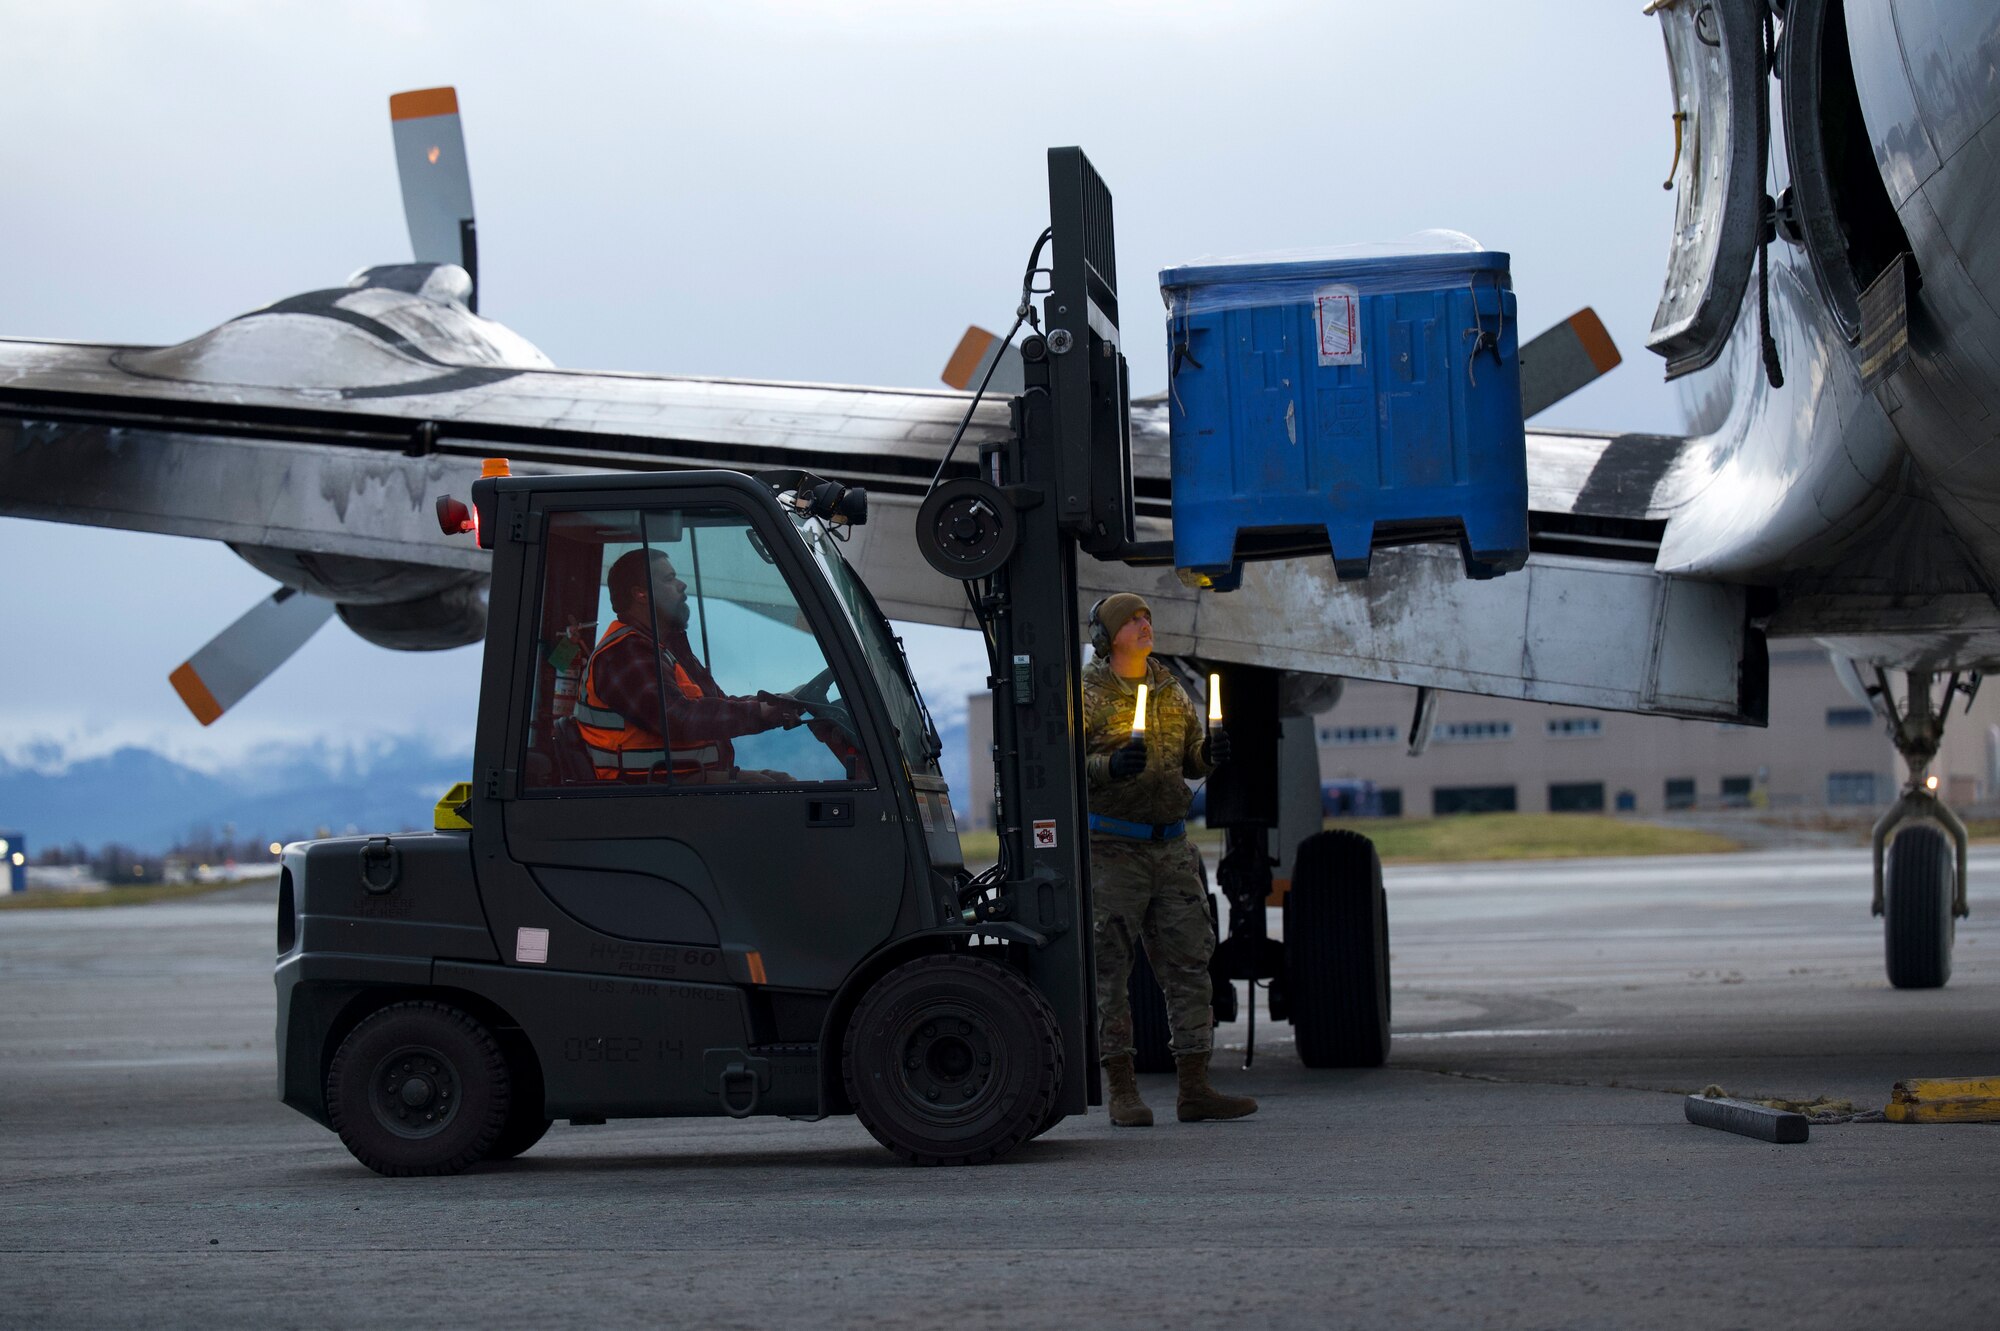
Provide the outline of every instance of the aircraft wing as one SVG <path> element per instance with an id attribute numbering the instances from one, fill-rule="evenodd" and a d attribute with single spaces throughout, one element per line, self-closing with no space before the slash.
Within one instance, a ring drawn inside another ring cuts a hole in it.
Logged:
<path id="1" fill-rule="evenodd" d="M 467 491 L 483 456 L 507 455 L 517 469 L 805 468 L 870 488 L 875 512 L 848 549 L 888 614 L 907 620 L 970 627 L 961 587 L 928 568 L 913 542 L 914 511 L 970 400 L 964 393 L 570 371 L 533 363 L 466 363 L 287 302 L 171 349 L 0 340 L 0 514 L 222 540 L 282 580 L 340 601 L 340 588 L 321 585 L 348 560 L 377 576 L 405 575 L 404 645 L 419 646 L 432 595 L 421 573 L 462 580 L 484 573 L 487 555 L 440 534 L 431 513 L 437 494 Z M 1417 547 L 1381 551 L 1370 580 L 1340 585 L 1328 560 L 1250 566 L 1242 590 L 1222 595 L 1185 588 L 1170 570 L 1083 562 L 1084 595 L 1139 589 L 1153 602 L 1160 650 L 1178 655 L 1544 701 L 1718 720 L 1760 719 L 1762 706 L 1741 666 L 1763 650 L 1741 588 L 1663 577 L 1650 564 L 1661 526 L 1645 481 L 1674 440 L 1530 432 L 1533 552 L 1526 570 L 1487 583 L 1464 580 L 1456 552 Z M 1166 404 L 1140 402 L 1133 407 L 1136 508 L 1142 538 L 1169 532 Z M 975 411 L 953 471 L 970 472 L 980 443 L 1003 436 L 1009 414 L 1002 400 Z M 241 326 L 269 316 L 292 319 L 284 356 L 261 354 Z M 300 376 L 299 339 L 320 339 L 314 375 Z M 342 604 L 342 619 L 376 641 L 375 622 Z M 212 339 L 235 327 L 244 346 L 217 346 Z"/>

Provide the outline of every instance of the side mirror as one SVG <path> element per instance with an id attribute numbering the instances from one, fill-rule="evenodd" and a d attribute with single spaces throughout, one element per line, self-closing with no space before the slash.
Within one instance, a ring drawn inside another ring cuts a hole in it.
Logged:
<path id="1" fill-rule="evenodd" d="M 465 503 L 449 495 L 440 495 L 436 501 L 435 510 L 440 529 L 446 536 L 455 536 L 471 532 L 477 536 L 477 523 L 475 514 Z"/>

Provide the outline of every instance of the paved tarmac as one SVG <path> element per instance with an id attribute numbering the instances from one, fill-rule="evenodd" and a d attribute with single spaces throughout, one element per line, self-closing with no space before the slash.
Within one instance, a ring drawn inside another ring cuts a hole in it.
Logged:
<path id="1" fill-rule="evenodd" d="M 1902 1076 L 2000 1074 L 2000 850 L 1974 852 L 1973 919 L 1960 923 L 1955 977 L 1944 991 L 1893 992 L 1882 978 L 1879 923 L 1868 917 L 1866 852 L 1845 851 L 1391 870 L 1396 1042 L 1386 1070 L 1308 1073 L 1292 1057 L 1286 1026 L 1261 1023 L 1254 1068 L 1221 1054 L 1218 1080 L 1261 1097 L 1262 1113 L 1233 1125 L 1173 1123 L 1168 1078 L 1146 1080 L 1161 1127 L 1114 1132 L 1098 1111 L 984 1169 L 927 1172 L 899 1165 L 852 1121 L 651 1122 L 557 1129 L 523 1160 L 449 1179 L 383 1180 L 358 1167 L 331 1134 L 276 1103 L 271 1058 L 272 907 L 258 900 L 0 914 L 0 1326 L 1068 1326 L 1316 1325 L 1496 1327 L 2000 1325 L 2000 1126 L 1817 1125 L 1808 1144 L 1777 1147 L 1686 1125 L 1677 1094 L 1715 1081 L 1736 1092 L 1846 1096 L 1878 1108 Z"/>

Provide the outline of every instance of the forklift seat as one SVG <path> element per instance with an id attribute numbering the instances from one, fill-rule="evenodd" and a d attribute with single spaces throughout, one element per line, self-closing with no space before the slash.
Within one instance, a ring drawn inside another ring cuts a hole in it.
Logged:
<path id="1" fill-rule="evenodd" d="M 555 719 L 552 728 L 552 756 L 555 766 L 556 784 L 567 786 L 574 785 L 594 785 L 597 781 L 595 767 L 573 716 L 563 716 Z"/>

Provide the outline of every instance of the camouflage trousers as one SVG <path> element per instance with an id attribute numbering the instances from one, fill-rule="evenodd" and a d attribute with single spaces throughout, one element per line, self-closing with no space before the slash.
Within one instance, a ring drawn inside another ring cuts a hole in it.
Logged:
<path id="1" fill-rule="evenodd" d="M 1133 1054 L 1133 1024 L 1128 988 L 1135 942 L 1141 943 L 1166 996 L 1171 1031 L 1171 1046 L 1175 1054 L 1207 1052 L 1212 1048 L 1212 997 L 1208 963 L 1216 943 L 1206 895 L 1197 876 L 1193 847 L 1185 837 L 1165 842 L 1148 842 L 1096 834 L 1091 835 L 1091 878 L 1094 903 L 1096 984 L 1102 1058 Z"/>

